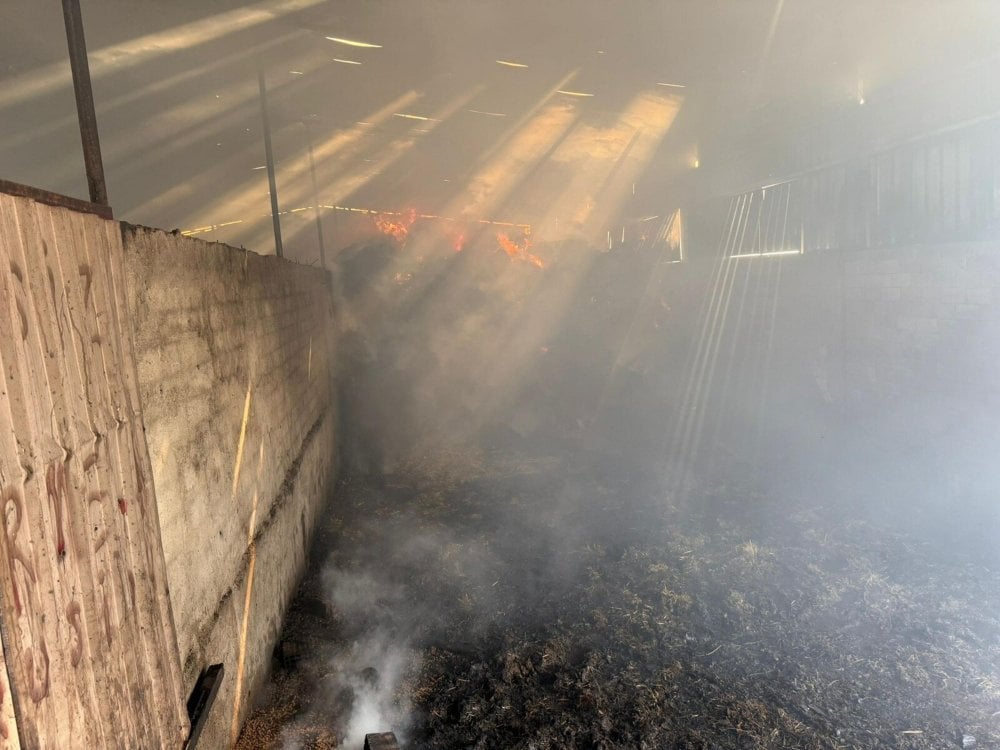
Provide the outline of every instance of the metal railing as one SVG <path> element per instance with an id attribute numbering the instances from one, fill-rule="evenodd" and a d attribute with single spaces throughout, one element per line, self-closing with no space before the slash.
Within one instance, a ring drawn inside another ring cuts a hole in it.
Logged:
<path id="1" fill-rule="evenodd" d="M 725 252 L 731 256 L 754 256 L 984 240 L 1000 238 L 1000 118 L 994 117 L 902 143 L 862 158 L 816 169 L 777 183 L 749 190 L 730 197 L 724 240 Z"/>

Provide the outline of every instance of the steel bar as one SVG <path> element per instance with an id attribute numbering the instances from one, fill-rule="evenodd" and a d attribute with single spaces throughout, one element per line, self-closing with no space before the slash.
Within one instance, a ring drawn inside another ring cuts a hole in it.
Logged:
<path id="1" fill-rule="evenodd" d="M 264 70 L 261 66 L 258 70 L 258 79 L 263 128 L 266 162 L 268 178 L 273 230 L 274 232 L 276 255 L 283 258 L 283 251 L 279 210 L 276 181 L 272 147 L 270 126 Z"/>
<path id="2" fill-rule="evenodd" d="M 308 155 L 313 196 L 314 210 L 315 220 L 318 238 L 320 265 L 325 270 L 327 270 L 324 238 L 322 222 L 318 187 L 313 152 L 313 143 L 312 134 L 308 123 L 303 122 L 306 131 Z"/>
<path id="3" fill-rule="evenodd" d="M 98 131 L 84 32 L 79 0 L 62 0 L 63 10 L 79 125 L 90 198 L 91 203 L 105 206 L 109 206 Z"/>

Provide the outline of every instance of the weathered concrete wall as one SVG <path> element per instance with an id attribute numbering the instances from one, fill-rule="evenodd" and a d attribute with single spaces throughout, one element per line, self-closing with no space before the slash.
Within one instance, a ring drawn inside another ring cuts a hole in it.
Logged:
<path id="1" fill-rule="evenodd" d="M 126 225 L 123 229 L 130 299 L 135 323 L 137 364 L 161 523 L 165 556 L 186 688 L 190 689 L 205 666 L 222 661 L 227 672 L 203 740 L 205 747 L 225 747 L 245 715 L 249 697 L 265 675 L 283 615 L 302 570 L 316 517 L 328 496 L 334 472 L 336 414 L 332 391 L 333 322 L 328 276 L 317 269 L 160 231 Z"/>
<path id="2" fill-rule="evenodd" d="M 0 495 L 6 524 L 0 538 L 0 605 L 4 658 L 0 660 L 0 746 L 34 748 L 180 748 L 188 730 L 181 676 L 135 368 L 124 276 L 121 236 L 116 222 L 0 193 Z"/>

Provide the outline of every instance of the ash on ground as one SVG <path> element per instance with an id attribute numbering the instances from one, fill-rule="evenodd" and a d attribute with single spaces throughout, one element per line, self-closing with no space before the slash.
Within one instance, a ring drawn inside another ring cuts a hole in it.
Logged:
<path id="1" fill-rule="evenodd" d="M 314 561 L 286 620 L 269 686 L 242 733 L 240 748 L 357 748 L 358 733 L 393 730 L 411 748 L 949 748 L 975 737 L 977 748 L 1000 747 L 1000 594 L 981 562 L 949 557 L 894 529 L 843 519 L 834 506 L 767 497 L 751 488 L 718 484 L 671 493 L 656 476 L 619 460 L 551 452 L 544 456 L 510 446 L 490 449 L 459 448 L 400 463 L 392 475 L 343 483 L 316 541 Z"/>

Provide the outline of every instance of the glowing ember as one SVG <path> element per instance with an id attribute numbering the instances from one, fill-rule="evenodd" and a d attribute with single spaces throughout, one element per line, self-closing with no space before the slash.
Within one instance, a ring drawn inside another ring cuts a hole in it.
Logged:
<path id="1" fill-rule="evenodd" d="M 545 267 L 544 261 L 537 256 L 529 252 L 531 244 L 530 240 L 526 237 L 523 238 L 523 245 L 510 238 L 508 234 L 502 232 L 497 234 L 497 239 L 501 249 L 506 253 L 511 260 L 521 260 L 532 264 L 541 269 Z"/>
<path id="2" fill-rule="evenodd" d="M 415 209 L 411 209 L 403 214 L 391 214 L 383 213 L 374 215 L 374 221 L 377 228 L 381 233 L 392 237 L 399 242 L 404 242 L 408 236 L 409 232 L 417 217 Z"/>
<path id="3" fill-rule="evenodd" d="M 452 242 L 452 249 L 457 253 L 463 251 L 466 239 L 465 233 L 459 233 L 453 237 Z"/>

